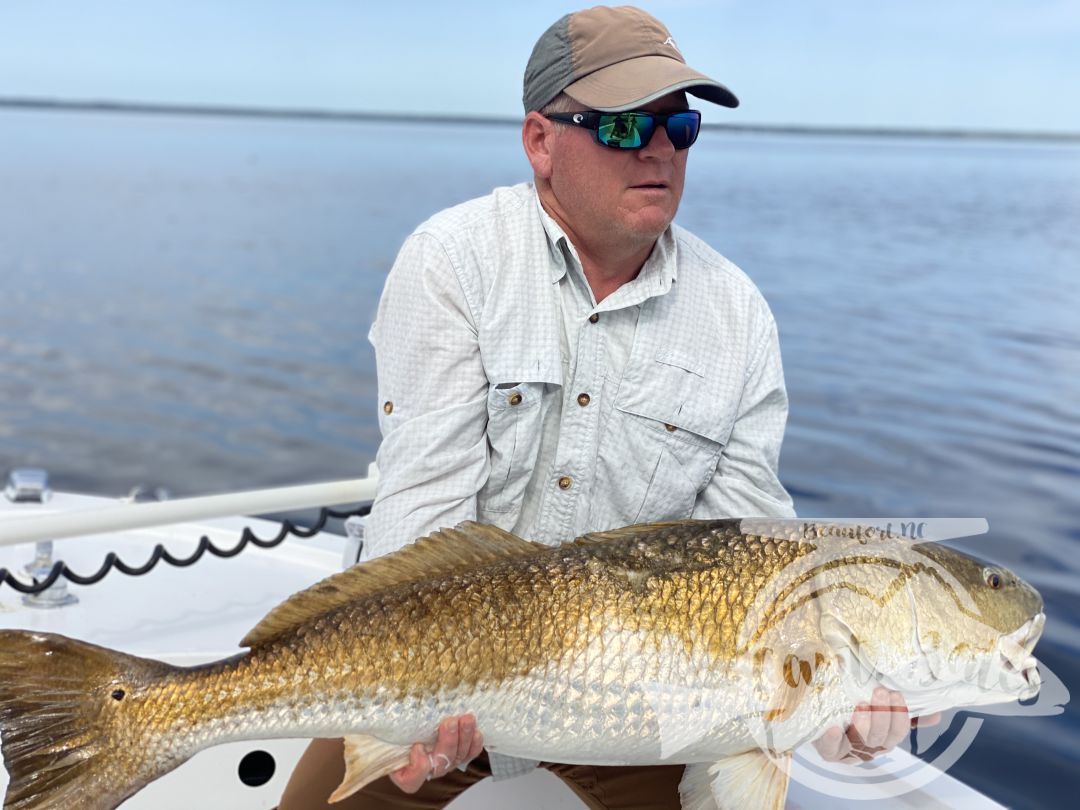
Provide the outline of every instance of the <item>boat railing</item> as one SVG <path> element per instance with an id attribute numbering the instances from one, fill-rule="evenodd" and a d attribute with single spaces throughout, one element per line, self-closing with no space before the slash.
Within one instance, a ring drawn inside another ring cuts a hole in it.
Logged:
<path id="1" fill-rule="evenodd" d="M 279 545 L 290 535 L 308 538 L 322 531 L 331 519 L 344 519 L 346 533 L 342 562 L 345 567 L 357 562 L 364 534 L 361 516 L 369 512 L 377 481 L 377 471 L 372 464 L 365 478 L 153 502 L 136 502 L 132 499 L 99 507 L 41 513 L 0 521 L 0 547 L 35 542 L 35 555 L 22 576 L 0 566 L 0 582 L 24 594 L 24 601 L 35 607 L 61 607 L 77 601 L 66 589 L 66 582 L 82 585 L 96 584 L 114 570 L 130 576 L 142 576 L 163 562 L 176 567 L 191 566 L 207 553 L 222 558 L 234 557 L 250 545 L 265 549 Z M 53 560 L 53 541 L 63 539 L 72 540 L 229 517 L 289 512 L 319 507 L 318 517 L 309 525 L 299 526 L 289 519 L 278 521 L 274 537 L 259 537 L 249 525 L 244 527 L 236 544 L 221 546 L 204 533 L 191 554 L 179 557 L 157 542 L 148 559 L 137 565 L 128 564 L 112 551 L 106 553 L 100 567 L 91 574 L 75 572 L 62 560 Z M 51 498 L 47 474 L 39 470 L 23 470 L 14 472 L 6 492 L 10 500 L 43 504 Z M 333 510 L 330 505 L 357 504 L 349 510 Z"/>
<path id="2" fill-rule="evenodd" d="M 0 547 L 31 542 L 63 539 L 143 529 L 166 525 L 241 515 L 260 515 L 373 500 L 377 482 L 377 473 L 370 469 L 368 477 L 322 483 L 185 498 L 156 502 L 123 502 L 95 508 L 18 517 L 0 521 Z"/>

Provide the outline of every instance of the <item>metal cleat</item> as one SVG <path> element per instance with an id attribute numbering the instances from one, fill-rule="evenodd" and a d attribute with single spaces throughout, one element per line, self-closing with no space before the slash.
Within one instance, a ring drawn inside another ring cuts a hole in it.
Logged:
<path id="1" fill-rule="evenodd" d="M 11 471 L 5 490 L 5 496 L 14 503 L 46 503 L 52 495 L 48 480 L 48 472 L 42 469 L 22 468 Z M 42 592 L 23 596 L 23 603 L 29 607 L 42 608 L 57 608 L 77 603 L 77 597 L 67 591 L 67 580 L 60 576 L 54 584 Z M 53 540 L 36 542 L 34 559 L 25 566 L 24 570 L 36 583 L 47 578 L 55 564 L 53 557 Z"/>

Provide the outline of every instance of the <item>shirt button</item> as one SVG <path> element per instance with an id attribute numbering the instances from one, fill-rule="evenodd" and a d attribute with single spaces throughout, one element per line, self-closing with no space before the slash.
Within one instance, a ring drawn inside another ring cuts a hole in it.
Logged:
<path id="1" fill-rule="evenodd" d="M 392 401 L 387 400 L 383 405 L 383 409 L 384 413 L 388 415 L 392 413 L 394 406 Z"/>
<path id="2" fill-rule="evenodd" d="M 580 393 L 577 397 L 577 401 L 580 407 L 584 407 L 589 405 L 591 398 L 588 393 Z"/>
<path id="3" fill-rule="evenodd" d="M 570 488 L 572 484 L 572 479 L 567 476 L 563 476 L 558 479 L 558 485 L 561 489 L 566 490 Z"/>
<path id="4" fill-rule="evenodd" d="M 519 405 L 522 401 L 522 395 L 518 392 L 514 392 L 508 399 L 508 401 L 511 406 L 515 406 Z"/>
<path id="5" fill-rule="evenodd" d="M 670 424 L 665 424 L 665 429 L 669 432 L 675 432 L 677 428 L 674 425 Z"/>
<path id="6" fill-rule="evenodd" d="M 594 324 L 597 323 L 600 317 L 599 313 L 594 313 L 588 318 L 589 322 Z"/>

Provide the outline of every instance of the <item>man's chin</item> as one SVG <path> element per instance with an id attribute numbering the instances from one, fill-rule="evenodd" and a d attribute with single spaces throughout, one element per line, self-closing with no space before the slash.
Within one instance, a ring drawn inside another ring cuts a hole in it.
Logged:
<path id="1" fill-rule="evenodd" d="M 632 207 L 628 206 L 623 210 L 621 218 L 625 228 L 638 232 L 643 235 L 651 233 L 655 237 L 663 233 L 674 219 L 676 209 L 670 203 L 670 199 L 653 203 L 640 204 Z"/>

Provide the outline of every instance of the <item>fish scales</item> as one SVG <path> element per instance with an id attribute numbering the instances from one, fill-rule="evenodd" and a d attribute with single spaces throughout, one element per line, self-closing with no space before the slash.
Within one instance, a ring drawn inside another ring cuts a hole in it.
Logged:
<path id="1" fill-rule="evenodd" d="M 4 809 L 111 808 L 132 792 L 209 745 L 243 739 L 347 735 L 348 770 L 341 796 L 404 762 L 410 742 L 429 740 L 442 717 L 475 713 L 489 750 L 539 759 L 597 764 L 710 763 L 723 779 L 725 757 L 757 756 L 761 749 L 785 752 L 849 715 L 864 686 L 851 678 L 861 670 L 884 678 L 895 664 L 903 678 L 911 656 L 926 655 L 918 641 L 950 638 L 950 616 L 991 615 L 989 632 L 973 627 L 950 654 L 993 656 L 1004 634 L 1020 642 L 1012 670 L 1029 672 L 1020 662 L 1041 630 L 1041 601 L 1031 588 L 1008 573 L 1009 599 L 986 600 L 983 564 L 955 552 L 890 548 L 884 557 L 843 535 L 807 540 L 796 522 L 747 525 L 732 520 L 644 525 L 588 536 L 557 548 L 538 546 L 497 529 L 469 524 L 425 538 L 405 550 L 330 578 L 276 607 L 244 640 L 250 651 L 209 665 L 179 669 L 49 635 L 0 632 L 10 661 L 0 661 L 0 722 L 5 760 L 13 774 Z M 927 582 L 949 585 L 925 597 L 948 616 L 915 626 L 915 592 Z M 52 655 L 49 674 L 27 673 L 10 662 Z M 683 801 L 703 804 L 690 769 Z M 787 776 L 763 788 L 781 803 Z M 130 757 L 100 755 L 130 749 Z M 913 686 L 907 699 L 923 699 Z"/>
<path id="2" fill-rule="evenodd" d="M 677 683 L 688 687 L 725 688 L 730 662 L 738 655 L 737 631 L 755 594 L 754 586 L 814 546 L 747 535 L 727 526 L 702 533 L 701 527 L 675 526 L 648 535 L 542 551 L 526 565 L 512 560 L 437 579 L 404 583 L 343 606 L 246 655 L 210 669 L 191 672 L 171 705 L 178 715 L 150 718 L 179 749 L 194 742 L 184 734 L 197 734 L 199 744 L 245 738 L 271 731 L 276 735 L 316 735 L 364 730 L 396 743 L 424 738 L 440 717 L 468 710 L 476 713 L 492 750 L 523 753 L 500 738 L 510 734 L 525 739 L 531 753 L 553 757 L 570 753 L 599 764 L 654 759 L 658 756 L 660 729 L 639 687 L 644 683 Z M 598 754 L 629 734 L 639 743 L 615 753 Z M 552 707 L 577 706 L 567 718 Z M 667 653 L 674 643 L 685 656 Z"/>
<path id="3" fill-rule="evenodd" d="M 782 567 L 812 546 L 746 536 L 728 527 L 707 535 L 680 526 L 651 536 L 625 538 L 601 545 L 584 544 L 541 552 L 527 567 L 512 560 L 437 579 L 406 583 L 348 604 L 278 640 L 223 665 L 192 673 L 181 691 L 202 689 L 203 701 L 174 700 L 180 728 L 193 728 L 216 711 L 236 722 L 290 705 L 295 726 L 278 730 L 293 735 L 341 732 L 352 716 L 371 728 L 371 714 L 393 719 L 375 724 L 392 739 L 407 740 L 477 692 L 488 693 L 493 686 L 530 675 L 532 701 L 513 694 L 508 699 L 534 704 L 533 712 L 517 712 L 514 721 L 530 719 L 536 733 L 553 720 L 540 706 L 579 704 L 585 692 L 579 683 L 598 683 L 622 697 L 643 681 L 671 678 L 673 661 L 659 655 L 664 638 L 676 639 L 689 654 L 703 646 L 709 653 L 699 661 L 711 667 L 737 654 L 735 629 L 748 609 L 753 588 L 729 589 L 725 581 L 746 568 L 739 560 L 758 559 L 757 574 L 765 567 Z M 612 647 L 591 650 L 593 639 L 649 638 L 655 655 Z M 623 733 L 621 724 L 597 725 L 596 718 L 578 711 L 574 716 L 594 733 Z M 414 721 L 401 728 L 405 712 L 394 709 L 402 701 L 413 707 Z M 317 693 L 326 708 L 317 710 L 300 696 Z M 590 694 L 597 709 L 603 707 L 603 696 Z M 697 673 L 702 684 L 713 673 Z M 415 700 L 434 695 L 437 701 Z M 497 746 L 497 735 L 486 735 Z"/>

